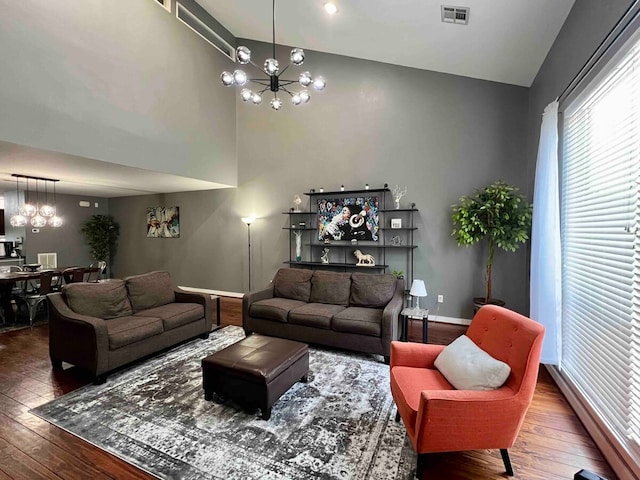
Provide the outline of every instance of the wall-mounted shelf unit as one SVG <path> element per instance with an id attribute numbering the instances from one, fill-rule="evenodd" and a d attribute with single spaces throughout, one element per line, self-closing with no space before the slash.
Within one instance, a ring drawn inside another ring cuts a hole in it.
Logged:
<path id="1" fill-rule="evenodd" d="M 318 269 L 328 269 L 346 271 L 386 271 L 391 264 L 397 265 L 398 261 L 404 262 L 405 266 L 404 274 L 409 286 L 413 279 L 413 250 L 418 247 L 414 243 L 414 232 L 418 229 L 414 225 L 414 216 L 418 211 L 413 203 L 410 208 L 389 208 L 388 204 L 393 204 L 393 199 L 388 188 L 373 189 L 328 191 L 321 192 L 315 191 L 305 193 L 310 199 L 309 209 L 299 211 L 292 210 L 281 213 L 288 216 L 289 225 L 282 229 L 289 231 L 289 260 L 284 262 L 292 267 Z M 358 240 L 355 244 L 350 241 L 331 239 L 328 244 L 318 236 L 318 200 L 326 200 L 377 196 L 378 218 L 378 241 Z M 357 260 L 353 253 L 357 249 L 363 253 L 374 255 L 376 266 L 356 265 Z M 301 258 L 296 260 L 296 240 L 294 232 L 301 232 Z M 322 262 L 321 257 L 325 248 L 329 249 L 329 263 Z M 396 226 L 391 228 L 392 217 L 396 222 Z M 396 228 L 398 221 L 402 225 Z M 304 226 L 299 226 L 302 221 Z"/>

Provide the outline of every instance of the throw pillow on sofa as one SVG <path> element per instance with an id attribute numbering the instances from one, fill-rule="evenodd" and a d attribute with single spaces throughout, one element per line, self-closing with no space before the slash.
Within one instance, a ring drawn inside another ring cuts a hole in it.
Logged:
<path id="1" fill-rule="evenodd" d="M 163 271 L 155 271 L 145 274 L 127 277 L 124 279 L 125 283 L 134 313 L 151 308 L 160 306 L 175 302 L 175 298 L 174 285 L 171 279 L 169 272 Z"/>
<path id="2" fill-rule="evenodd" d="M 311 287 L 311 277 L 314 271 L 300 269 L 288 268 L 278 270 L 274 280 L 274 296 L 284 298 L 302 301 L 303 302 L 309 302 Z"/>
<path id="3" fill-rule="evenodd" d="M 105 319 L 109 319 L 132 315 L 132 307 L 128 297 L 124 280 L 110 280 L 112 281 L 101 283 L 87 283 L 81 282 L 69 284 L 64 286 L 62 291 L 71 310 L 78 314 Z"/>
<path id="4" fill-rule="evenodd" d="M 350 300 L 350 305 L 360 307 L 385 307 L 393 297 L 395 291 L 397 278 L 392 274 L 375 275 L 363 273 L 353 273 L 351 277 L 352 282 Z"/>

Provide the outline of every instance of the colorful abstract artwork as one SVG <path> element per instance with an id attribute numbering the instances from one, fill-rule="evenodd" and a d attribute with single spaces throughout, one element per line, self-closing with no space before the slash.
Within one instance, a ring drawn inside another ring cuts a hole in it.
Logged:
<path id="1" fill-rule="evenodd" d="M 353 240 L 364 241 L 378 241 L 379 220 L 378 197 L 354 197 L 335 199 L 319 199 L 317 212 L 318 224 L 318 240 L 323 241 L 327 239 L 349 241 Z"/>
<path id="2" fill-rule="evenodd" d="M 147 210 L 147 237 L 160 238 L 176 238 L 180 237 L 179 207 L 149 207 Z"/>

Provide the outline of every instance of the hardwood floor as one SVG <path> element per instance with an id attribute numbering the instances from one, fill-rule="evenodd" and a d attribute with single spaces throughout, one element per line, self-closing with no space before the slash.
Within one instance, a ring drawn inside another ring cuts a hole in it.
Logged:
<path id="1" fill-rule="evenodd" d="M 89 378 L 76 368 L 67 366 L 64 372 L 52 372 L 48 355 L 48 326 L 44 326 L 0 334 L 0 479 L 150 479 L 155 478 L 29 413 L 29 409 L 47 402 L 90 382 Z M 596 472 L 610 480 L 617 479 L 550 377 L 543 368 L 534 398 L 516 444 L 510 451 L 516 476 L 511 478 L 539 480 L 572 479 L 574 474 L 582 468 Z M 475 451 L 429 455 L 423 480 L 492 479 L 505 479 L 504 468 L 498 451 Z M 429 323 L 429 342 L 447 343 L 465 331 L 463 327 L 441 324 Z M 241 300 L 224 298 L 221 303 L 221 324 L 241 325 Z M 419 341 L 421 337 L 421 322 L 413 322 L 409 330 L 409 339 Z"/>

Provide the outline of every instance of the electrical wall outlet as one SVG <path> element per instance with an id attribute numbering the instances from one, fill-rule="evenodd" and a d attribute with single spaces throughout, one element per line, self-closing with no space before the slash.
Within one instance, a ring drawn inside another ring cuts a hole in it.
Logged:
<path id="1" fill-rule="evenodd" d="M 444 303 L 444 296 L 441 294 L 440 293 L 437 297 L 438 304 L 439 303 Z"/>

